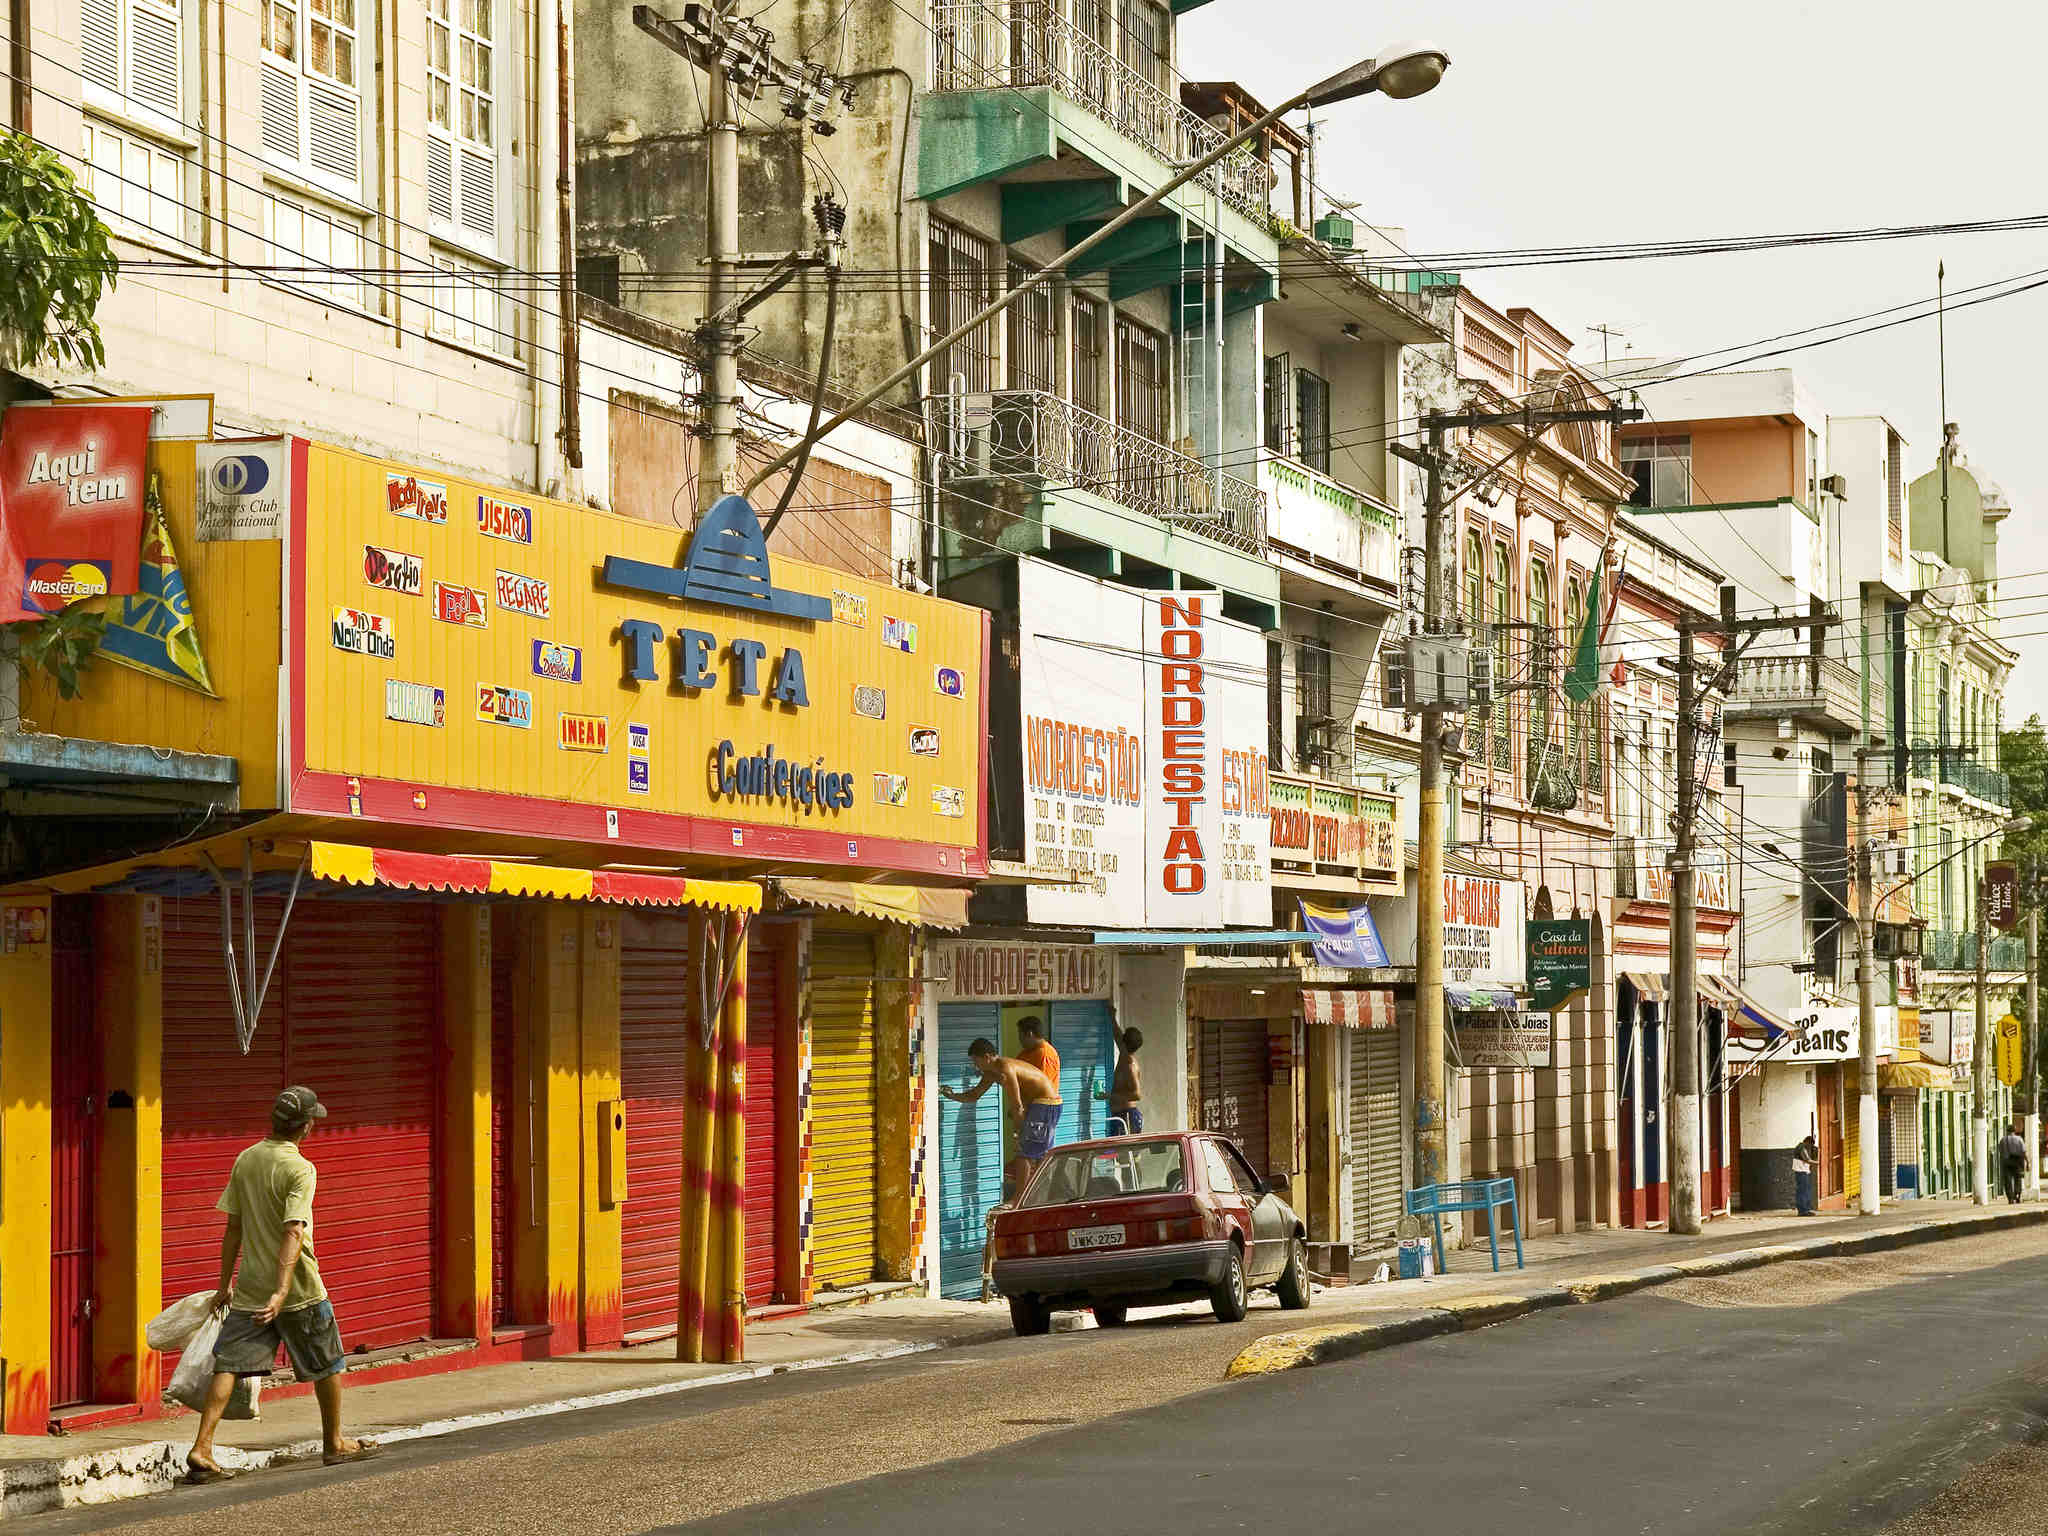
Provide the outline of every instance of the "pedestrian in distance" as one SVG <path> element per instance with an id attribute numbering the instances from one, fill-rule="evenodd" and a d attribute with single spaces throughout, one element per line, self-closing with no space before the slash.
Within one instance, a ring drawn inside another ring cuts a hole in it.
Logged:
<path id="1" fill-rule="evenodd" d="M 1793 1167 L 1795 1183 L 1795 1199 L 1797 1214 L 1802 1217 L 1815 1215 L 1815 1174 L 1819 1158 L 1818 1147 L 1810 1131 L 1793 1150 Z"/>
<path id="2" fill-rule="evenodd" d="M 969 1044 L 969 1058 L 981 1079 L 973 1089 L 961 1090 L 942 1085 L 940 1093 L 953 1102 L 974 1103 L 992 1087 L 1001 1084 L 1006 1108 L 1018 1128 L 1016 1155 L 1006 1169 L 1005 1198 L 1013 1198 L 1021 1189 L 1040 1160 L 1050 1149 L 1063 1106 L 1056 1083 L 1038 1068 L 1022 1060 L 1002 1056 L 991 1041 L 979 1037 Z"/>
<path id="3" fill-rule="evenodd" d="M 1116 1035 L 1118 1054 L 1110 1097 L 1110 1114 L 1112 1121 L 1122 1121 L 1124 1134 L 1137 1135 L 1143 1133 L 1142 1086 L 1137 1054 L 1144 1040 L 1141 1033 L 1135 1026 L 1119 1031 Z"/>
<path id="4" fill-rule="evenodd" d="M 215 1308 L 230 1307 L 216 1344 L 213 1375 L 193 1446 L 187 1457 L 187 1481 L 202 1485 L 227 1478 L 214 1456 L 214 1436 L 238 1378 L 268 1376 L 282 1345 L 299 1380 L 313 1382 L 323 1428 L 323 1460 L 329 1465 L 369 1458 L 381 1452 L 375 1442 L 345 1438 L 341 1432 L 341 1374 L 346 1363 L 338 1325 L 321 1277 L 313 1239 L 316 1172 L 301 1146 L 328 1112 L 311 1089 L 295 1085 L 280 1091 L 272 1105 L 270 1135 L 240 1152 L 216 1208 L 227 1216 Z"/>
<path id="5" fill-rule="evenodd" d="M 2011 1122 L 1998 1147 L 2002 1187 L 2009 1203 L 2017 1204 L 2021 1201 L 2022 1180 L 2028 1165 L 2027 1147 L 2017 1122 Z"/>

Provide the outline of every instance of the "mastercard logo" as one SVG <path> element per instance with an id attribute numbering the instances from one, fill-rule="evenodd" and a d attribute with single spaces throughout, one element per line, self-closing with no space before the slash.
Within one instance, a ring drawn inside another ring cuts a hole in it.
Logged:
<path id="1" fill-rule="evenodd" d="M 27 610 L 46 613 L 59 611 L 78 601 L 108 594 L 111 585 L 110 566 L 107 562 L 64 560 L 32 560 L 27 563 L 23 588 L 23 607 Z"/>

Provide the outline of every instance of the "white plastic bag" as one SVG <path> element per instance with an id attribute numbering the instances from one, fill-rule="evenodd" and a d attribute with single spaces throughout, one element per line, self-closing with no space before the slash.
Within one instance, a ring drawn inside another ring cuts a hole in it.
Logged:
<path id="1" fill-rule="evenodd" d="M 165 1392 L 165 1396 L 196 1412 L 203 1409 L 213 1376 L 215 1351 L 224 1318 L 209 1313 L 187 1342 Z M 260 1417 L 261 1378 L 237 1378 L 223 1415 L 226 1420 L 253 1420 Z"/>
<path id="2" fill-rule="evenodd" d="M 222 1318 L 209 1313 L 187 1341 L 170 1381 L 165 1389 L 165 1395 L 188 1408 L 197 1411 L 203 1408 L 213 1374 L 215 1348 L 222 1325 Z"/>
<path id="3" fill-rule="evenodd" d="M 213 1310 L 213 1292 L 204 1291 L 191 1294 L 168 1306 L 146 1325 L 145 1334 L 150 1349 L 164 1352 L 183 1349 L 204 1323 Z"/>

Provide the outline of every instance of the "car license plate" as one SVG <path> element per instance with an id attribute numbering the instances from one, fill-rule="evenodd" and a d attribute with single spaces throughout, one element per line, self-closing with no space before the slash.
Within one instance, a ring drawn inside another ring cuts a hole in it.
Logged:
<path id="1" fill-rule="evenodd" d="M 1069 1250 L 1094 1249 L 1121 1246 L 1125 1241 L 1125 1227 L 1121 1224 L 1082 1229 L 1070 1229 L 1069 1234 Z"/>

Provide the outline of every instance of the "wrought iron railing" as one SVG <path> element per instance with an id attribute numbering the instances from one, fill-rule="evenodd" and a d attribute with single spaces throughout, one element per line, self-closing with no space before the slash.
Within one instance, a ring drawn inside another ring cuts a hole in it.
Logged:
<path id="1" fill-rule="evenodd" d="M 1267 544 L 1267 501 L 1262 489 L 1144 435 L 1042 391 L 1021 390 L 941 397 L 934 401 L 943 448 L 955 462 L 955 476 L 993 475 L 1091 491 L 1132 510 L 1247 551 L 1264 554 Z"/>
<path id="2" fill-rule="evenodd" d="M 1184 165 L 1220 147 L 1227 136 L 1180 103 L 1176 97 L 1063 15 L 1059 0 L 947 0 L 932 6 L 934 61 L 931 88 L 934 92 L 1052 86 L 1102 121 L 1148 148 L 1169 165 Z M 1195 180 L 1244 215 L 1264 221 L 1274 174 L 1246 145 Z"/>
<path id="3" fill-rule="evenodd" d="M 1559 743 L 1546 743 L 1538 738 L 1527 743 L 1527 800 L 1538 809 L 1560 811 L 1574 809 L 1579 802 L 1580 781 L 1576 766 L 1569 761 Z"/>
<path id="4" fill-rule="evenodd" d="M 1978 934 L 1974 931 L 1928 928 L 1921 933 L 1921 956 L 1924 969 L 1939 971 L 1974 971 L 1977 961 Z M 2024 972 L 2026 964 L 2025 941 L 2021 936 L 1993 934 L 1990 938 L 1986 953 L 1987 972 Z"/>
<path id="5" fill-rule="evenodd" d="M 1976 760 L 1973 748 L 1958 744 L 1929 743 L 1923 740 L 1913 744 L 1910 750 L 1910 771 L 1913 776 L 1952 786 L 1983 801 L 2000 806 L 2011 805 L 2009 776 L 2005 771 L 1989 767 Z"/>

